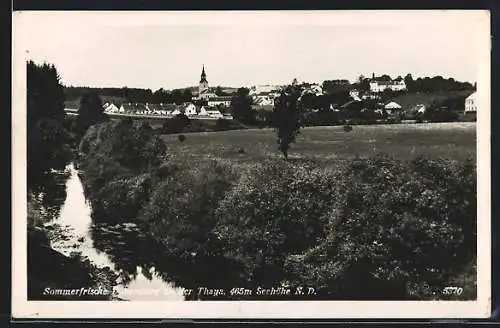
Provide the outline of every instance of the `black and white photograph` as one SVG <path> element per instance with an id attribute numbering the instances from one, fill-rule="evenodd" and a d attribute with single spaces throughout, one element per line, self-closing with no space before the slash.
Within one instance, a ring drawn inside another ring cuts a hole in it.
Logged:
<path id="1" fill-rule="evenodd" d="M 159 318 L 201 318 L 488 317 L 490 309 L 490 18 L 486 10 L 355 11 L 298 11 L 110 12 L 20 11 L 13 14 L 13 103 L 12 114 L 13 154 L 13 315 L 21 318 L 70 317 Z"/>

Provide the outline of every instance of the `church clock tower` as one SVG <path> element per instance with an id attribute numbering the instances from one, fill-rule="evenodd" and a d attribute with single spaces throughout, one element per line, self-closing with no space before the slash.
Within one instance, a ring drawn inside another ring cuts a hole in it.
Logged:
<path id="1" fill-rule="evenodd" d="M 203 65 L 200 82 L 199 85 L 199 91 L 198 89 L 200 96 L 201 94 L 201 93 L 209 88 L 207 78 L 206 80 L 206 75 L 204 67 L 204 65 Z"/>

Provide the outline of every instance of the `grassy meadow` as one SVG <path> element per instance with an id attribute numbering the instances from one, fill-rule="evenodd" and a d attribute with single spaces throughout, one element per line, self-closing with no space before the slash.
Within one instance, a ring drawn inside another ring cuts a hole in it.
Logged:
<path id="1" fill-rule="evenodd" d="M 398 159 L 411 159 L 421 155 L 433 158 L 447 158 L 455 160 L 459 160 L 476 157 L 476 125 L 472 122 L 463 123 L 402 124 L 353 126 L 353 131 L 345 132 L 342 126 L 314 127 L 303 128 L 291 148 L 288 156 L 292 159 L 311 159 L 328 165 L 336 160 L 345 160 L 356 156 L 367 157 L 380 153 L 386 153 Z M 186 138 L 183 142 L 179 142 L 178 135 L 163 135 L 162 139 L 166 141 L 168 152 L 175 158 L 197 162 L 214 159 L 229 160 L 234 163 L 251 163 L 269 158 L 282 157 L 277 148 L 276 133 L 271 129 L 257 129 L 194 133 L 184 134 Z"/>

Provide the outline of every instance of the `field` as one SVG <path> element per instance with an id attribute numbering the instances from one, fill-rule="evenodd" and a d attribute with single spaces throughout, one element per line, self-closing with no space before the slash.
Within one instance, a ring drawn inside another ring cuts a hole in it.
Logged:
<path id="1" fill-rule="evenodd" d="M 128 117 L 133 119 L 137 124 L 147 123 L 154 129 L 161 128 L 166 121 L 172 120 L 172 117 L 153 116 L 126 114 L 128 115 L 120 114 L 108 114 L 112 120 L 118 121 Z M 207 126 L 211 126 L 213 127 L 216 123 L 217 119 L 205 118 L 201 119 L 194 119 Z"/>
<path id="2" fill-rule="evenodd" d="M 374 155 L 381 152 L 386 153 L 400 159 L 410 159 L 422 155 L 434 158 L 442 157 L 451 159 L 460 160 L 467 158 L 476 158 L 476 126 L 474 122 L 456 123 L 408 124 L 354 126 L 352 131 L 346 133 L 341 126 L 319 127 L 310 127 L 302 129 L 297 138 L 296 143 L 291 146 L 289 157 L 293 159 L 309 158 L 325 164 L 358 156 L 364 157 Z M 271 129 L 251 129 L 246 130 L 184 134 L 186 138 L 182 143 L 178 139 L 178 135 L 163 135 L 170 153 L 175 157 L 190 162 L 195 162 L 213 159 L 231 160 L 232 162 L 249 163 L 275 157 L 282 157 L 277 148 L 276 133 Z"/>

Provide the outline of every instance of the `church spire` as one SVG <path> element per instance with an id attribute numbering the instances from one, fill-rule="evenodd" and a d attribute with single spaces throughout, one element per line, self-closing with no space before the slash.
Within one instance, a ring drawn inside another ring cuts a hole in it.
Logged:
<path id="1" fill-rule="evenodd" d="M 198 90 L 200 95 L 203 91 L 204 91 L 209 89 L 208 82 L 206 78 L 206 74 L 205 71 L 204 66 L 203 64 L 202 70 L 201 77 Z"/>
<path id="2" fill-rule="evenodd" d="M 205 68 L 204 70 L 204 66 L 203 64 L 202 70 L 200 83 L 202 83 L 207 82 L 206 77 Z"/>

